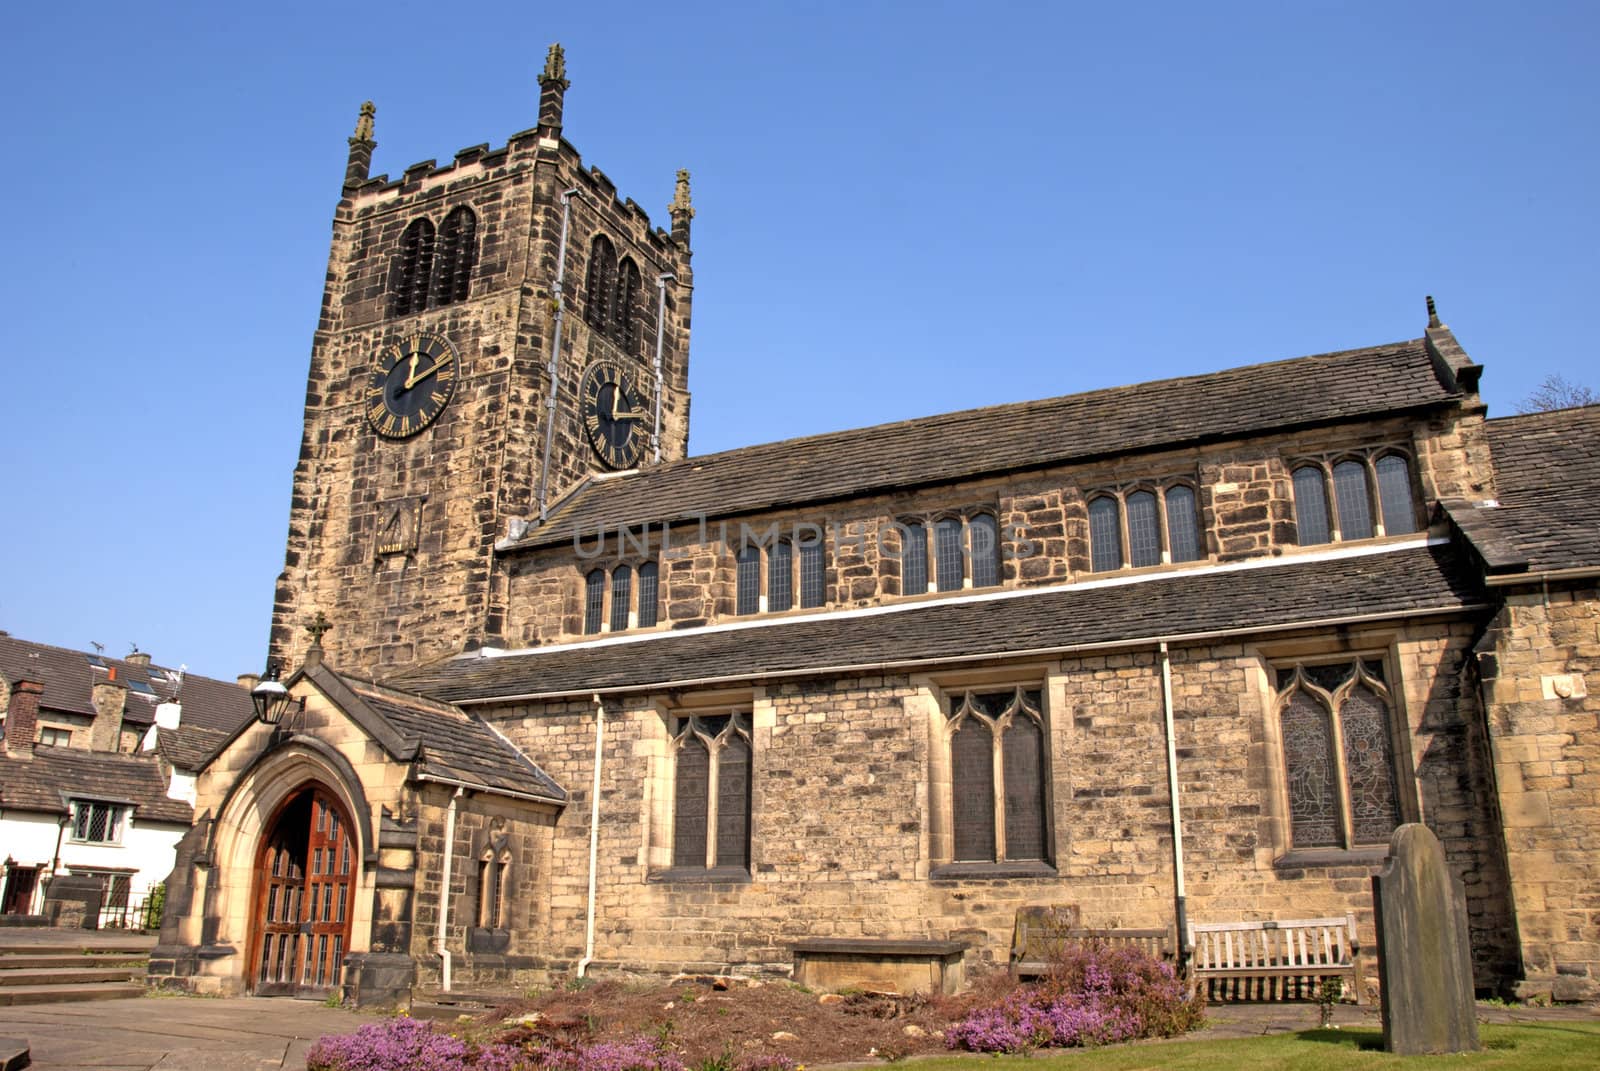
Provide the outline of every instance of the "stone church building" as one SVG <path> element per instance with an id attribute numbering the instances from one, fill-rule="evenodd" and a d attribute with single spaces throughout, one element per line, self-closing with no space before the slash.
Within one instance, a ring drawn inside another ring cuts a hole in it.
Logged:
<path id="1" fill-rule="evenodd" d="M 1429 306 L 1419 337 L 1184 378 L 981 409 L 698 456 L 687 456 L 692 216 L 683 171 L 663 229 L 563 137 L 564 59 L 553 47 L 542 75 L 537 125 L 508 140 L 372 178 L 373 108 L 362 109 L 337 210 L 270 639 L 292 701 L 279 723 L 252 722 L 217 748 L 197 781 L 196 824 L 182 846 L 153 974 L 199 991 L 318 994 L 339 986 L 361 1001 L 402 1000 L 410 990 L 518 987 L 564 972 L 789 972 L 800 940 L 955 942 L 969 966 L 1005 961 L 1018 908 L 1074 903 L 1087 927 L 1177 927 L 1180 923 L 1356 914 L 1363 947 L 1375 948 L 1370 880 L 1398 823 L 1427 823 L 1465 886 L 1479 987 L 1574 999 L 1600 985 L 1600 705 L 1586 690 L 1600 669 L 1600 408 L 1488 419 L 1475 364 Z"/>

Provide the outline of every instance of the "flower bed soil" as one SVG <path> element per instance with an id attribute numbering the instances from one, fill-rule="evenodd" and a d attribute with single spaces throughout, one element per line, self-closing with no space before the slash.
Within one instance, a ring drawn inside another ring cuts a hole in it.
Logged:
<path id="1" fill-rule="evenodd" d="M 995 1001 L 1013 986 L 1001 971 L 954 997 L 921 998 L 867 992 L 825 997 L 785 982 L 750 983 L 735 978 L 725 982 L 684 981 L 668 985 L 641 985 L 607 980 L 579 990 L 556 990 L 501 1007 L 479 1022 L 486 1028 L 499 1020 L 500 1034 L 510 1039 L 548 1037 L 569 1042 L 619 1040 L 645 1035 L 662 1038 L 689 1068 L 727 1055 L 730 1067 L 754 1057 L 781 1056 L 809 1065 L 948 1052 L 943 1033 L 972 1008 Z"/>

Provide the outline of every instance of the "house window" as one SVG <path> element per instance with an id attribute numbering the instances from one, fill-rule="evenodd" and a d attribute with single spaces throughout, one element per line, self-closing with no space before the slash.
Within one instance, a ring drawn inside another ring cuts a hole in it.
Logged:
<path id="1" fill-rule="evenodd" d="M 1088 501 L 1091 570 L 1097 572 L 1113 571 L 1124 567 L 1143 568 L 1164 563 L 1199 560 L 1202 556 L 1195 490 L 1186 484 L 1174 484 L 1161 488 L 1141 488 L 1122 492 L 1106 491 L 1097 493 Z"/>
<path id="2" fill-rule="evenodd" d="M 1047 859 L 1045 734 L 1040 691 L 1020 687 L 1009 691 L 967 692 L 951 701 L 945 728 L 950 773 L 952 862 L 1041 862 Z"/>
<path id="3" fill-rule="evenodd" d="M 116 804 L 82 800 L 76 800 L 71 802 L 71 839 L 76 842 L 113 844 L 120 843 L 126 807 Z"/>
<path id="4" fill-rule="evenodd" d="M 505 900 L 512 858 L 509 851 L 496 852 L 491 848 L 483 853 L 479 861 L 479 872 L 477 926 L 484 928 L 502 928 L 505 924 Z"/>
<path id="5" fill-rule="evenodd" d="M 606 574 L 604 569 L 596 568 L 586 575 L 585 582 L 583 634 L 598 634 L 601 630 L 605 605 Z"/>
<path id="6" fill-rule="evenodd" d="M 674 725 L 674 786 L 672 866 L 686 869 L 749 869 L 750 851 L 752 746 L 749 713 L 701 714 L 677 720 Z"/>
<path id="7" fill-rule="evenodd" d="M 1418 532 L 1420 526 L 1412 486 L 1412 471 L 1408 458 L 1392 449 L 1358 456 L 1296 462 L 1292 476 L 1298 544 L 1304 546 Z"/>
<path id="8" fill-rule="evenodd" d="M 72 732 L 69 730 L 51 727 L 40 727 L 38 743 L 49 746 L 70 747 Z"/>
<path id="9" fill-rule="evenodd" d="M 638 591 L 637 624 L 640 628 L 654 627 L 658 620 L 658 565 L 654 562 L 645 562 L 638 569 Z"/>
<path id="10" fill-rule="evenodd" d="M 824 545 L 819 532 L 800 542 L 799 552 L 800 566 L 800 605 L 803 609 L 823 606 L 825 602 Z"/>
<path id="11" fill-rule="evenodd" d="M 1381 660 L 1357 657 L 1347 661 L 1318 665 L 1297 664 L 1277 668 L 1277 709 L 1281 732 L 1292 846 L 1296 848 L 1341 847 L 1386 843 L 1401 820 L 1392 740 L 1393 708 Z"/>

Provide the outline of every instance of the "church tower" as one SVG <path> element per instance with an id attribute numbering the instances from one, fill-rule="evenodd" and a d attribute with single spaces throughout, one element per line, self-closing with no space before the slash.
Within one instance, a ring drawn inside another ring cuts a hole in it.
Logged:
<path id="1" fill-rule="evenodd" d="M 597 168 L 587 168 L 561 131 L 567 76 L 562 48 L 554 45 L 541 75 L 537 127 L 512 135 L 504 147 L 470 146 L 441 167 L 434 159 L 411 165 L 397 178 L 371 177 L 375 107 L 362 105 L 335 216 L 321 315 L 312 346 L 301 449 L 294 477 L 284 572 L 278 578 L 271 634 L 271 657 L 292 668 L 309 642 L 304 626 L 321 613 L 333 626 L 321 642 L 330 664 L 362 674 L 432 660 L 497 640 L 503 624 L 504 577 L 498 571 L 493 545 L 595 472 L 642 467 L 685 456 L 688 431 L 687 363 L 692 289 L 688 174 L 679 171 L 667 229 L 658 227 Z"/>

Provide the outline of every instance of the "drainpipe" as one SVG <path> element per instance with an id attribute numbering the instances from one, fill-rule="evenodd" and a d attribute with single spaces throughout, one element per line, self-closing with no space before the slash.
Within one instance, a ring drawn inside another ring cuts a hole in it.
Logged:
<path id="1" fill-rule="evenodd" d="M 453 849 L 458 802 L 464 793 L 464 789 L 458 786 L 451 798 L 447 809 L 441 884 L 435 942 L 435 950 L 442 960 L 441 988 L 443 992 L 451 992 L 451 955 L 446 946 L 446 939 L 449 911 L 449 892 L 452 875 Z"/>
<path id="2" fill-rule="evenodd" d="M 593 697 L 596 716 L 594 766 L 591 794 L 591 812 L 585 946 L 585 952 L 576 969 L 577 976 L 583 978 L 594 957 L 594 952 L 599 809 L 602 769 L 604 726 L 605 719 L 603 701 L 596 693 Z"/>
<path id="3" fill-rule="evenodd" d="M 661 459 L 661 430 L 664 383 L 663 368 L 664 323 L 665 319 L 666 283 L 670 280 L 675 282 L 676 276 L 671 273 L 663 273 L 657 276 L 658 298 L 658 316 L 654 363 L 655 395 L 653 429 L 652 433 L 653 451 L 653 460 L 658 464 Z"/>
<path id="4" fill-rule="evenodd" d="M 571 199 L 582 194 L 578 188 L 570 188 L 561 195 L 563 209 L 562 224 L 558 248 L 557 272 L 552 291 L 556 314 L 553 341 L 547 368 L 548 390 L 546 405 L 547 423 L 538 493 L 538 506 L 540 521 L 547 519 L 547 493 L 549 468 L 552 451 L 557 407 L 559 362 L 564 318 L 564 286 L 565 260 L 569 231 Z"/>
<path id="5" fill-rule="evenodd" d="M 1163 713 L 1167 759 L 1175 871 L 1175 895 L 1178 967 L 1182 967 L 1186 956 L 1187 925 L 1186 910 L 1186 894 L 1180 805 L 1169 649 L 1166 641 L 1160 641 L 1158 650 L 1161 672 Z"/>

